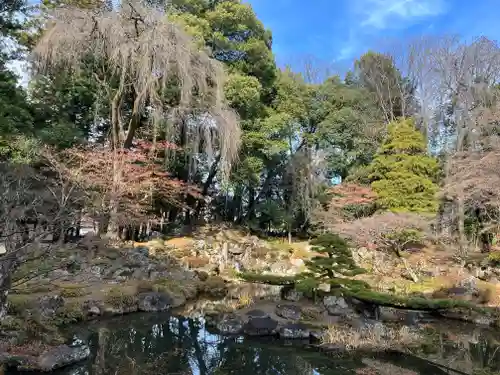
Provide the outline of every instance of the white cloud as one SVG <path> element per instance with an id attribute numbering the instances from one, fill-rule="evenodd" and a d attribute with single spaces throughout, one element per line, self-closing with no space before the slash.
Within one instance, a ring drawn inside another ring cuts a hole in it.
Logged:
<path id="1" fill-rule="evenodd" d="M 406 23 L 411 23 L 418 19 L 436 16 L 445 12 L 447 8 L 444 0 L 357 0 L 357 10 L 362 18 L 361 25 L 367 27 L 371 27 L 379 29 L 387 28 Z"/>

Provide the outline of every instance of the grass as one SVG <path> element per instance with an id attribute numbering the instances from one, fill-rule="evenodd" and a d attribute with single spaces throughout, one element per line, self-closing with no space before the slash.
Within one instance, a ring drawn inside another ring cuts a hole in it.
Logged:
<path id="1" fill-rule="evenodd" d="M 237 299 L 238 302 L 237 307 L 240 309 L 248 307 L 254 303 L 253 297 L 249 294 L 251 293 L 244 292 L 240 294 Z"/>
<path id="2" fill-rule="evenodd" d="M 25 283 L 19 285 L 12 288 L 12 292 L 16 294 L 29 294 L 46 293 L 50 292 L 54 290 L 54 286 L 49 284 L 32 285 L 28 285 Z"/>
<path id="3" fill-rule="evenodd" d="M 371 325 L 364 327 L 362 331 L 334 325 L 329 325 L 323 335 L 321 341 L 323 345 L 340 345 L 348 350 L 365 349 L 375 349 L 379 350 L 398 349 L 408 348 L 414 346 L 419 343 L 422 339 L 420 334 L 406 326 L 395 328 L 385 327 L 382 331 Z"/>
<path id="4" fill-rule="evenodd" d="M 27 311 L 33 307 L 33 299 L 27 295 L 23 295 L 9 294 L 7 299 L 8 303 L 8 310 L 9 314 L 21 316 L 25 315 Z"/>

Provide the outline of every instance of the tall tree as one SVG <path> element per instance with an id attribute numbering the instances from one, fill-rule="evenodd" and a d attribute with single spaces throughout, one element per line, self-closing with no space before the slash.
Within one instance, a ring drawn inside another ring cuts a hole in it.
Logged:
<path id="1" fill-rule="evenodd" d="M 410 116 L 414 114 L 415 107 L 414 87 L 402 74 L 396 66 L 391 56 L 370 51 L 363 55 L 360 59 L 355 62 L 355 70 L 358 77 L 358 83 L 374 94 L 387 122 L 393 121 L 401 117 Z"/>
<path id="2" fill-rule="evenodd" d="M 378 203 L 384 208 L 395 211 L 429 212 L 435 213 L 437 209 L 437 199 L 436 195 L 438 191 L 437 179 L 439 174 L 439 166 L 437 160 L 427 155 L 427 143 L 424 136 L 415 128 L 413 119 L 406 119 L 390 123 L 388 127 L 388 134 L 377 155 L 370 167 L 371 171 L 372 187 L 376 194 Z"/>
<path id="3" fill-rule="evenodd" d="M 209 153 L 216 147 L 220 152 L 222 169 L 227 175 L 231 163 L 237 154 L 239 143 L 239 129 L 235 116 L 225 106 L 223 90 L 224 86 L 224 73 L 222 67 L 215 61 L 195 48 L 190 38 L 160 12 L 146 8 L 135 2 L 125 2 L 118 10 L 96 9 L 85 9 L 74 7 L 57 8 L 52 13 L 52 24 L 34 49 L 34 67 L 37 72 L 56 74 L 62 70 L 78 72 L 91 65 L 104 93 L 104 102 L 110 110 L 110 145 L 117 153 L 132 146 L 139 130 L 151 136 L 154 144 L 162 134 L 168 135 L 182 130 L 195 153 L 202 147 Z M 117 227 L 113 217 L 117 215 L 117 203 L 111 198 L 109 212 L 112 232 L 116 231 Z M 122 177 L 118 164 L 115 171 L 116 186 L 120 184 Z M 187 129 L 179 125 L 193 119 Z"/>

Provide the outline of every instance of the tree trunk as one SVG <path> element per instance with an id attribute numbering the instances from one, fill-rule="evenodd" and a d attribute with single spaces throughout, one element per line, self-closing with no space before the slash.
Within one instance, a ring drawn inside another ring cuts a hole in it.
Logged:
<path id="1" fill-rule="evenodd" d="M 7 314 L 7 298 L 11 285 L 12 261 L 7 259 L 0 259 L 0 322 Z"/>
<path id="2" fill-rule="evenodd" d="M 465 232 L 465 206 L 462 198 L 457 199 L 457 218 L 458 224 L 457 222 L 459 241 L 459 248 L 461 257 L 467 255 L 467 244 Z"/>

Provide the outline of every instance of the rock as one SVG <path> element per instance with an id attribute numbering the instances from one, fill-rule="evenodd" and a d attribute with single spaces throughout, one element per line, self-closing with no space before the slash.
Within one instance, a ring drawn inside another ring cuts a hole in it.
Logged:
<path id="1" fill-rule="evenodd" d="M 56 295 L 54 296 L 45 296 L 41 297 L 38 301 L 39 310 L 42 316 L 47 317 L 52 317 L 56 312 L 59 308 L 63 307 L 65 302 L 63 297 Z"/>
<path id="2" fill-rule="evenodd" d="M 421 311 L 410 310 L 393 308 L 391 307 L 379 306 L 379 320 L 385 322 L 404 322 L 405 325 L 413 326 L 418 325 L 418 323 L 425 319 L 425 313 Z"/>
<path id="3" fill-rule="evenodd" d="M 261 310 L 251 310 L 247 312 L 246 315 L 249 319 L 258 318 L 269 318 L 269 314 Z"/>
<path id="4" fill-rule="evenodd" d="M 310 332 L 309 328 L 305 325 L 300 323 L 289 323 L 279 328 L 279 334 L 281 338 L 288 339 L 310 339 Z"/>
<path id="5" fill-rule="evenodd" d="M 330 293 L 331 291 L 331 285 L 327 283 L 321 283 L 320 285 L 319 283 L 317 290 L 326 293 Z"/>
<path id="6" fill-rule="evenodd" d="M 209 274 L 207 272 L 203 271 L 195 271 L 195 273 L 199 279 L 199 280 L 203 282 L 205 281 L 209 278 Z"/>
<path id="7" fill-rule="evenodd" d="M 254 301 L 257 300 L 262 299 L 279 301 L 281 298 L 281 294 L 282 286 L 276 285 L 261 284 L 249 283 L 242 283 L 240 284 L 235 284 L 229 285 L 229 294 L 231 298 L 238 299 L 242 295 L 247 295 L 252 297 Z"/>
<path id="8" fill-rule="evenodd" d="M 287 286 L 284 286 L 282 290 L 282 299 L 286 300 L 287 301 L 296 302 L 300 300 L 303 296 L 303 293 L 296 290 Z"/>
<path id="9" fill-rule="evenodd" d="M 271 264 L 270 268 L 270 272 L 274 274 L 288 274 L 294 271 L 291 269 L 293 268 L 292 264 L 286 260 L 282 260 Z"/>
<path id="10" fill-rule="evenodd" d="M 236 244 L 232 244 L 232 245 L 228 247 L 228 252 L 233 255 L 240 255 L 244 253 L 244 249 L 238 245 Z"/>
<path id="11" fill-rule="evenodd" d="M 45 371 L 52 371 L 59 368 L 72 364 L 79 362 L 86 359 L 90 356 L 90 351 L 89 347 L 85 345 L 69 347 L 71 346 L 61 345 L 50 350 L 42 354 L 38 359 L 37 363 L 40 370 Z"/>
<path id="12" fill-rule="evenodd" d="M 139 311 L 150 312 L 157 312 L 169 310 L 172 307 L 173 301 L 172 297 L 165 293 L 153 292 L 139 294 L 138 299 L 138 307 Z"/>
<path id="13" fill-rule="evenodd" d="M 327 296 L 323 298 L 323 303 L 328 312 L 329 315 L 339 316 L 344 315 L 350 315 L 354 312 L 349 306 L 343 297 L 331 296 Z"/>
<path id="14" fill-rule="evenodd" d="M 475 277 L 471 276 L 467 278 L 462 280 L 456 284 L 456 287 L 464 289 L 466 294 L 471 295 L 477 295 L 480 291 L 477 285 L 477 280 Z"/>
<path id="15" fill-rule="evenodd" d="M 316 330 L 312 330 L 314 331 L 310 331 L 310 338 L 313 340 L 317 342 L 321 342 L 325 333 L 324 331 Z"/>
<path id="16" fill-rule="evenodd" d="M 7 353 L 0 353 L 0 362 L 6 363 L 10 366 L 17 368 L 20 371 L 33 371 L 48 372 L 77 363 L 90 357 L 90 348 L 86 345 L 73 346 L 63 345 L 59 345 L 46 350 L 38 356 L 34 356 L 30 354 L 23 355 L 22 353 L 17 353 L 13 354 Z"/>
<path id="17" fill-rule="evenodd" d="M 240 318 L 235 315 L 228 315 L 223 317 L 220 321 L 216 323 L 216 329 L 222 334 L 231 335 L 235 335 L 240 334 L 243 330 L 243 322 Z"/>
<path id="18" fill-rule="evenodd" d="M 218 276 L 211 276 L 201 285 L 200 290 L 207 295 L 216 298 L 222 298 L 226 296 L 228 292 L 225 280 Z"/>
<path id="19" fill-rule="evenodd" d="M 266 336 L 273 335 L 277 333 L 278 322 L 269 317 L 262 318 L 251 318 L 243 327 L 244 333 L 250 336 Z"/>
<path id="20" fill-rule="evenodd" d="M 297 321 L 300 320 L 301 316 L 301 312 L 302 312 L 300 307 L 292 305 L 278 305 L 275 311 L 276 315 L 285 319 Z"/>
<path id="21" fill-rule="evenodd" d="M 134 270 L 130 269 L 132 268 L 125 267 L 115 271 L 112 276 L 112 278 L 118 280 L 122 281 L 127 279 L 134 275 Z"/>
<path id="22" fill-rule="evenodd" d="M 83 303 L 82 309 L 84 314 L 84 315 L 89 317 L 98 316 L 102 315 L 103 310 L 103 306 L 101 302 L 92 300 L 88 300 Z"/>
<path id="23" fill-rule="evenodd" d="M 352 298 L 351 301 L 354 311 L 369 319 L 378 319 L 379 315 L 379 306 L 375 304 L 359 300 L 356 298 Z"/>
<path id="24" fill-rule="evenodd" d="M 403 315 L 402 313 L 401 315 L 399 310 L 392 307 L 380 306 L 379 309 L 379 319 L 382 321 L 387 322 L 391 322 L 400 321 L 403 319 Z"/>
<path id="25" fill-rule="evenodd" d="M 103 309 L 103 315 L 107 315 L 111 316 L 122 315 L 131 313 L 136 312 L 138 311 L 138 307 L 137 305 L 134 305 L 130 306 L 105 306 Z"/>

